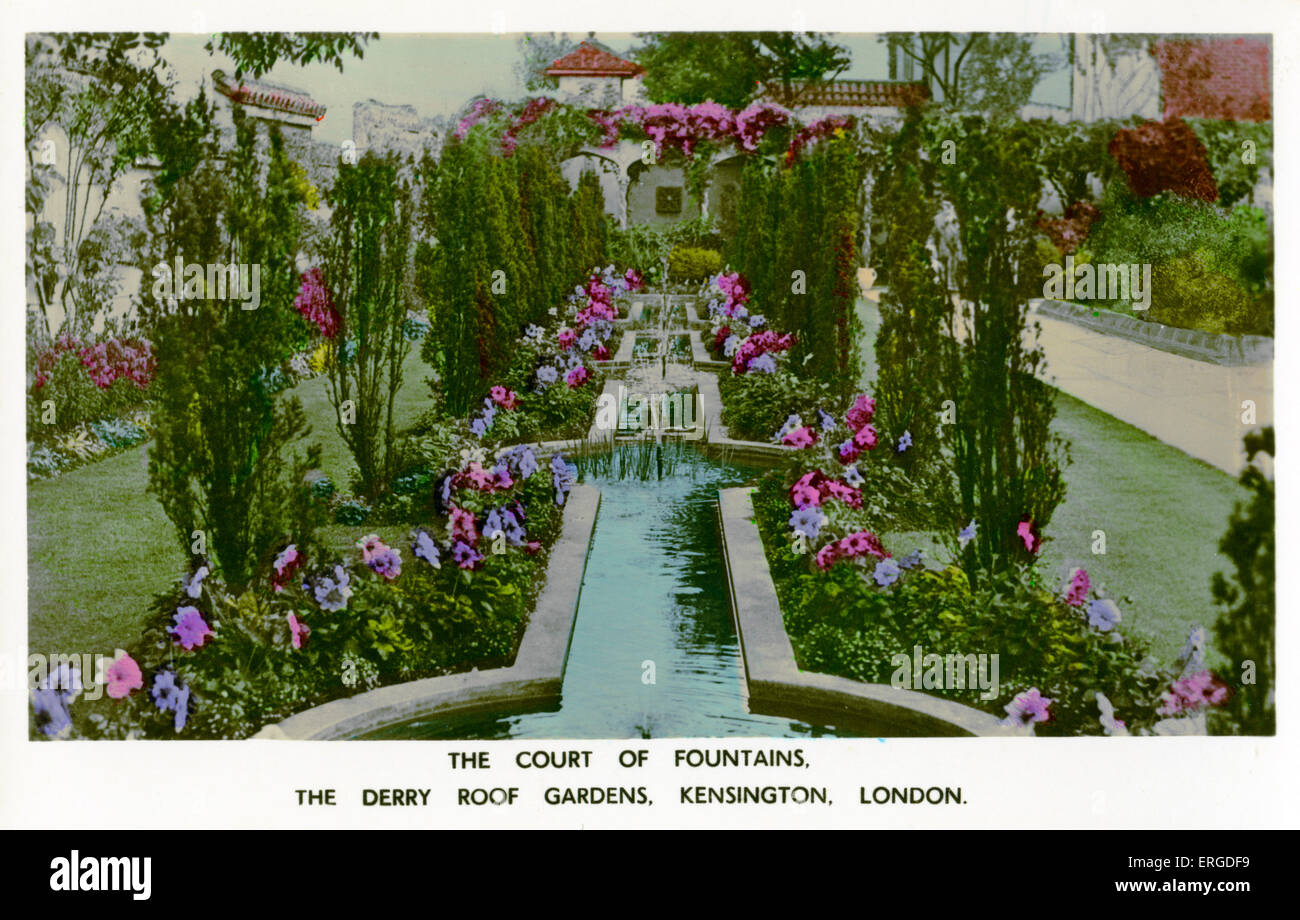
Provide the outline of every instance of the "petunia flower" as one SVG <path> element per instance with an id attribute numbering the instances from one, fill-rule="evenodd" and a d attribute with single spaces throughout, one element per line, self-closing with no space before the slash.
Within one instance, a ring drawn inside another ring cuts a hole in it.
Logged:
<path id="1" fill-rule="evenodd" d="M 1017 533 L 1023 542 L 1027 551 L 1035 555 L 1041 548 L 1041 539 L 1031 518 L 1030 520 L 1022 520 L 1017 527 Z"/>
<path id="2" fill-rule="evenodd" d="M 892 559 L 885 559 L 878 562 L 873 573 L 873 577 L 876 583 L 882 587 L 888 587 L 898 580 L 900 576 L 900 569 L 898 564 Z"/>
<path id="3" fill-rule="evenodd" d="M 203 645 L 207 637 L 214 635 L 198 609 L 192 606 L 178 608 L 174 616 L 174 625 L 170 631 L 176 640 L 184 649 L 189 650 Z"/>
<path id="4" fill-rule="evenodd" d="M 1116 626 L 1122 619 L 1120 610 L 1113 600 L 1105 598 L 1088 602 L 1087 612 L 1089 625 L 1103 632 L 1108 632 Z"/>
<path id="5" fill-rule="evenodd" d="M 420 529 L 414 536 L 412 547 L 413 553 L 417 558 L 423 559 L 435 569 L 440 568 L 440 555 L 437 547 L 427 531 Z"/>
<path id="6" fill-rule="evenodd" d="M 310 627 L 298 620 L 294 613 L 290 612 L 287 617 L 291 632 L 291 636 L 293 648 L 297 649 L 301 649 L 306 642 L 307 638 L 310 633 Z"/>
<path id="7" fill-rule="evenodd" d="M 1063 602 L 1070 606 L 1083 606 L 1087 599 L 1087 595 L 1090 589 L 1090 579 L 1085 569 L 1077 568 L 1072 572 L 1071 581 L 1067 588 Z"/>
<path id="8" fill-rule="evenodd" d="M 964 549 L 976 536 L 977 525 L 974 519 L 964 529 L 959 532 L 958 536 L 960 547 Z"/>
<path id="9" fill-rule="evenodd" d="M 1008 715 L 1003 724 L 1021 726 L 1048 721 L 1050 717 L 1049 707 L 1053 700 L 1043 697 L 1038 689 L 1035 687 L 1018 695 L 1004 708 Z"/>
<path id="10" fill-rule="evenodd" d="M 143 678 L 139 666 L 129 654 L 123 652 L 121 656 L 109 665 L 105 673 L 106 691 L 109 697 L 115 699 L 121 699 L 127 697 L 133 690 L 140 689 L 143 685 Z"/>

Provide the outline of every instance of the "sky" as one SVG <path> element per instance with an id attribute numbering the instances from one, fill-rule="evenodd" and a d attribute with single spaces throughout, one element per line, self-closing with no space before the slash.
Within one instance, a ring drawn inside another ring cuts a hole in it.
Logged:
<path id="1" fill-rule="evenodd" d="M 517 33 L 477 33 L 473 34 L 385 34 L 368 45 L 363 59 L 347 58 L 342 74 L 330 65 L 314 64 L 305 67 L 279 64 L 264 78 L 303 89 L 328 110 L 314 132 L 316 139 L 338 144 L 352 136 L 352 104 L 372 98 L 388 104 L 413 104 L 422 117 L 452 114 L 478 93 L 509 100 L 524 95 L 512 69 L 519 57 L 516 47 Z M 217 67 L 232 73 L 234 65 L 221 54 L 210 55 L 202 48 L 209 35 L 173 33 L 163 50 L 163 56 L 172 64 L 182 99 L 197 92 L 199 84 Z M 852 64 L 842 76 L 847 79 L 887 79 L 887 51 L 874 34 L 838 32 L 832 38 L 850 49 Z M 1035 92 L 1033 101 L 1068 105 L 1068 74 L 1063 71 L 1045 78 Z M 639 41 L 628 33 L 597 33 L 596 38 L 617 53 L 625 53 Z M 1035 51 L 1058 51 L 1061 45 L 1059 35 L 1042 35 L 1036 40 Z"/>

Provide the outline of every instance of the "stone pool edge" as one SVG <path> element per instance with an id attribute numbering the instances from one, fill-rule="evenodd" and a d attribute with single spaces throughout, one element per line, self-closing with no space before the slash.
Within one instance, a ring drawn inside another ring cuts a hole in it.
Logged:
<path id="1" fill-rule="evenodd" d="M 882 684 L 870 684 L 798 669 L 754 516 L 751 488 L 731 488 L 718 490 L 721 539 L 731 607 L 740 647 L 751 712 L 851 727 L 855 724 L 871 726 L 871 735 L 914 737 L 1006 735 L 995 716 L 956 702 Z"/>
<path id="2" fill-rule="evenodd" d="M 475 712 L 517 711 L 553 703 L 559 699 L 588 556 L 601 492 L 591 485 L 575 485 L 567 499 L 561 534 L 551 549 L 544 586 L 522 637 L 514 664 L 505 667 L 440 676 L 386 686 L 304 710 L 280 722 L 267 725 L 253 737 L 258 739 L 335 740 L 353 737 L 421 717 L 458 715 Z"/>

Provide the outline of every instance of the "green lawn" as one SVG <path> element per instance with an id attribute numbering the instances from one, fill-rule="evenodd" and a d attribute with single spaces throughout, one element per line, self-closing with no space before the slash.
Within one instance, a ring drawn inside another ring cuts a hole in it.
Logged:
<path id="1" fill-rule="evenodd" d="M 1058 391 L 1056 428 L 1071 444 L 1072 464 L 1066 469 L 1067 495 L 1047 530 L 1041 566 L 1042 577 L 1063 580 L 1072 567 L 1086 567 L 1094 586 L 1102 585 L 1121 607 L 1125 632 L 1148 639 L 1157 658 L 1170 662 L 1195 624 L 1210 627 L 1217 616 L 1209 590 L 1214 571 L 1231 571 L 1230 562 L 1216 549 L 1235 501 L 1246 496 L 1232 477 L 1064 393 Z M 865 335 L 860 344 L 871 375 L 864 382 L 874 379 L 874 335 L 880 324 L 877 304 L 859 299 L 858 309 Z M 923 535 L 895 534 L 892 541 L 904 552 L 928 542 Z M 1092 554 L 1093 531 L 1105 531 L 1106 555 Z"/>
<path id="2" fill-rule="evenodd" d="M 147 443 L 116 456 L 74 470 L 52 480 L 28 483 L 28 598 L 29 648 L 34 652 L 107 653 L 139 636 L 148 602 L 183 574 L 186 562 L 171 525 L 155 498 L 148 492 Z M 322 444 L 322 470 L 344 488 L 354 461 L 338 436 L 324 376 L 301 383 L 293 392 L 302 400 L 312 431 L 307 439 Z M 395 425 L 400 430 L 410 425 L 427 406 L 429 390 L 424 381 L 431 371 L 421 360 L 417 342 L 403 366 L 403 381 L 395 406 Z M 346 528 L 331 526 L 320 536 L 332 545 L 346 542 Z"/>

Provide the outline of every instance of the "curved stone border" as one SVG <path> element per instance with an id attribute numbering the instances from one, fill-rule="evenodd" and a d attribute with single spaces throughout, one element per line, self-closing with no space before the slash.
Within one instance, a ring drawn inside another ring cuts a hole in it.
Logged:
<path id="1" fill-rule="evenodd" d="M 420 717 L 457 715 L 477 711 L 509 712 L 550 705 L 559 699 L 580 592 L 600 497 L 596 487 L 579 485 L 571 490 L 565 509 L 561 534 L 551 549 L 545 584 L 532 613 L 512 666 L 440 676 L 383 687 L 311 708 L 262 729 L 254 738 L 328 740 L 352 738 Z"/>
<path id="2" fill-rule="evenodd" d="M 847 728 L 861 727 L 864 734 L 879 736 L 977 736 L 1009 734 L 992 715 L 950 700 L 880 684 L 868 684 L 834 676 L 800 671 L 787 634 L 754 515 L 750 488 L 719 490 L 719 512 L 725 565 L 729 584 L 732 610 L 740 643 L 751 712 L 798 719 Z"/>
<path id="3" fill-rule="evenodd" d="M 1223 366 L 1250 366 L 1271 365 L 1274 359 L 1274 340 L 1270 337 L 1253 335 L 1233 336 L 1172 327 L 1137 319 L 1107 310 L 1089 308 L 1076 303 L 1043 299 L 1029 300 L 1030 307 L 1041 315 L 1056 318 L 1101 333 L 1116 336 L 1149 347 L 1196 360 Z"/>

